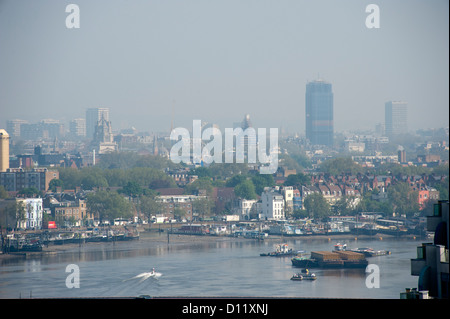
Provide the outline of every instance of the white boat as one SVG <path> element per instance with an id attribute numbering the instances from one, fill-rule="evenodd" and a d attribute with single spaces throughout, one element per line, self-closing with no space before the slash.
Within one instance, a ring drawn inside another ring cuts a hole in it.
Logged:
<path id="1" fill-rule="evenodd" d="M 300 272 L 302 273 L 297 273 L 292 276 L 291 279 L 292 280 L 296 281 L 309 280 L 316 280 L 317 278 L 315 274 L 314 273 L 310 273 L 308 269 L 304 269 Z"/>
<path id="2" fill-rule="evenodd" d="M 344 244 L 338 243 L 334 245 L 334 251 L 345 251 L 347 248 L 347 244 Z"/>
<path id="3" fill-rule="evenodd" d="M 260 254 L 260 256 L 270 256 L 274 257 L 289 256 L 297 254 L 292 250 L 294 249 L 290 248 L 289 248 L 288 244 L 284 244 L 286 243 L 282 244 L 276 245 L 275 250 L 274 252 L 264 253 Z"/>

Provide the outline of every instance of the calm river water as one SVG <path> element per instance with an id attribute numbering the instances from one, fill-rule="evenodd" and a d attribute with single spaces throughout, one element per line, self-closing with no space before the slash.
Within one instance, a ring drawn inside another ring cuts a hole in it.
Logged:
<path id="1" fill-rule="evenodd" d="M 380 238 L 368 240 L 361 239 L 344 241 L 349 248 L 366 247 L 390 250 L 392 255 L 369 258 L 369 263 L 377 265 L 380 271 L 379 288 L 367 288 L 366 283 L 367 275 L 364 270 L 346 269 L 342 270 L 320 269 L 312 270 L 319 278 L 315 281 L 291 281 L 290 277 L 300 269 L 292 267 L 290 257 L 260 257 L 260 253 L 272 251 L 276 243 L 281 241 L 268 240 L 261 242 L 250 240 L 238 240 L 224 238 L 223 241 L 186 244 L 152 244 L 147 240 L 128 242 L 87 244 L 55 255 L 19 260 L 4 260 L 0 267 L 0 298 L 30 298 L 103 297 L 134 297 L 142 295 L 157 296 L 207 297 L 214 296 L 236 296 L 339 298 L 396 299 L 405 288 L 416 287 L 418 278 L 410 275 L 410 259 L 416 257 L 416 249 L 424 240 Z M 331 251 L 336 242 L 332 240 L 303 238 L 290 239 L 283 240 L 296 250 L 304 250 L 308 252 L 318 250 Z M 66 278 L 73 273 L 66 272 L 66 267 L 73 263 L 79 267 L 79 288 L 66 288 Z M 162 275 L 158 278 L 132 277 L 151 271 L 153 267 Z"/>

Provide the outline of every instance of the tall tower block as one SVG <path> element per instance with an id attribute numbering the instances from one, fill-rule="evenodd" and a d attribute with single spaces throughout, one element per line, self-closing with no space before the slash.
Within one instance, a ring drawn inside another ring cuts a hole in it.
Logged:
<path id="1" fill-rule="evenodd" d="M 0 172 L 5 172 L 9 167 L 9 140 L 10 138 L 8 133 L 4 129 L 0 129 Z"/>

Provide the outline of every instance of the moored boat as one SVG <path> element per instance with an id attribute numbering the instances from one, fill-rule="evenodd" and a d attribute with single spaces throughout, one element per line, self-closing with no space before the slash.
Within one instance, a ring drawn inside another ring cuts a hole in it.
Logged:
<path id="1" fill-rule="evenodd" d="M 15 237 L 11 238 L 8 238 L 6 244 L 6 250 L 12 252 L 38 252 L 42 251 L 43 247 L 43 246 L 42 242 L 38 239 L 18 238 L 13 238 Z"/>
<path id="2" fill-rule="evenodd" d="M 352 249 L 351 251 L 364 254 L 367 257 L 374 257 L 379 256 L 390 255 L 391 253 L 390 251 L 386 250 L 375 250 L 371 248 L 355 248 L 357 249 Z"/>

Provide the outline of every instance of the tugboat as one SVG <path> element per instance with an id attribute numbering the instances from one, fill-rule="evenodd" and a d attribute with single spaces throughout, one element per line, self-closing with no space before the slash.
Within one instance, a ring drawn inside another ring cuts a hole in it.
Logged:
<path id="1" fill-rule="evenodd" d="M 278 244 L 280 245 L 276 245 L 276 250 L 273 252 L 265 253 L 261 253 L 260 256 L 267 256 L 276 257 L 289 256 L 296 255 L 296 253 L 292 250 L 293 249 L 288 247 L 288 244 Z"/>
<path id="2" fill-rule="evenodd" d="M 334 251 L 345 251 L 347 248 L 347 244 L 344 244 L 338 243 L 334 245 Z"/>
<path id="3" fill-rule="evenodd" d="M 314 273 L 310 273 L 308 269 L 304 269 L 300 272 L 302 273 L 297 273 L 292 276 L 291 279 L 291 280 L 295 281 L 310 280 L 316 280 L 317 278 L 315 274 Z"/>

